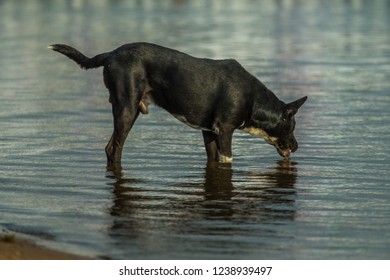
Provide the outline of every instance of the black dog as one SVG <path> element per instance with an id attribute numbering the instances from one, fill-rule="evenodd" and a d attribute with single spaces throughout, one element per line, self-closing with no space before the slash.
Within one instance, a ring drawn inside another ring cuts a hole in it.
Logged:
<path id="1" fill-rule="evenodd" d="M 274 146 L 282 157 L 287 157 L 298 148 L 297 142 L 293 134 L 295 123 L 294 115 L 308 97 L 304 97 L 294 102 L 287 104 L 281 101 L 257 79 L 249 73 L 236 60 L 215 60 L 193 57 L 184 53 L 153 44 L 147 43 L 133 43 L 124 45 L 113 51 L 105 53 L 89 58 L 70 46 L 59 44 L 54 44 L 49 47 L 73 60 L 85 69 L 103 66 L 104 82 L 109 91 L 114 121 L 114 131 L 105 149 L 108 163 L 117 163 L 121 161 L 122 148 L 129 132 L 140 113 L 148 114 L 148 105 L 153 102 L 166 110 L 179 120 L 191 127 L 202 130 L 208 161 L 232 162 L 232 136 L 235 129 L 240 129 L 256 136 L 261 136 L 270 144 Z"/>

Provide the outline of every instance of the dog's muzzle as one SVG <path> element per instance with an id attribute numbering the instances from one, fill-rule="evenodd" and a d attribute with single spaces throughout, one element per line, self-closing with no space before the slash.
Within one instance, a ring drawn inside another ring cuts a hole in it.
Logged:
<path id="1" fill-rule="evenodd" d="M 281 157 L 289 157 L 292 152 L 292 150 L 290 149 L 279 149 L 277 146 L 276 150 L 277 148 L 277 151 Z"/>
<path id="2" fill-rule="evenodd" d="M 296 141 L 294 141 L 286 148 L 281 145 L 277 143 L 276 143 L 275 147 L 280 156 L 285 157 L 285 158 L 290 156 L 290 154 L 294 152 L 298 149 L 298 145 Z"/>

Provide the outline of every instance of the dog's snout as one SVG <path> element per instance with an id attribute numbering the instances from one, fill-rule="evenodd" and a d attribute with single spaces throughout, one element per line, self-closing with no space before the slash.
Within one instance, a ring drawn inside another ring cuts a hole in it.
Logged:
<path id="1" fill-rule="evenodd" d="M 279 140 L 276 146 L 278 152 L 280 156 L 284 157 L 288 157 L 298 149 L 298 144 L 294 136 L 286 138 L 279 139 Z"/>
<path id="2" fill-rule="evenodd" d="M 277 151 L 281 157 L 285 157 L 285 158 L 290 156 L 291 152 L 291 149 L 277 149 Z"/>

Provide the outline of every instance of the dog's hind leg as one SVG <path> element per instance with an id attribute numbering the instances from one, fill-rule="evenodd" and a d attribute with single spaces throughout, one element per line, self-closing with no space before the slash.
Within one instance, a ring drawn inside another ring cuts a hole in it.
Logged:
<path id="1" fill-rule="evenodd" d="M 110 98 L 112 105 L 112 110 L 114 122 L 114 131 L 106 147 L 107 164 L 120 163 L 122 154 L 123 145 L 128 135 L 140 112 L 139 104 L 141 97 L 142 90 L 139 84 L 139 75 L 129 75 L 126 71 L 122 71 L 122 69 L 116 69 L 115 74 L 105 72 L 105 81 L 108 86 L 110 93 Z"/>
<path id="2" fill-rule="evenodd" d="M 107 164 L 117 163 L 121 162 L 122 151 L 124 143 L 128 135 L 140 112 L 138 109 L 138 106 L 133 106 L 132 110 L 126 107 L 121 109 L 113 110 L 114 120 L 114 131 L 105 149 L 107 157 Z"/>

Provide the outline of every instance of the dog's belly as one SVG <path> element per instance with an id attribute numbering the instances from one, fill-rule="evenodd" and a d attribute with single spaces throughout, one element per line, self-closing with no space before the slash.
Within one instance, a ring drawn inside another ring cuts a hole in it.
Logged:
<path id="1" fill-rule="evenodd" d="M 197 124 L 191 123 L 186 117 L 182 115 L 172 114 L 174 117 L 183 123 L 195 129 L 203 130 L 207 131 L 211 131 L 211 129 L 201 126 Z"/>

